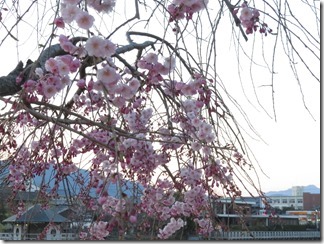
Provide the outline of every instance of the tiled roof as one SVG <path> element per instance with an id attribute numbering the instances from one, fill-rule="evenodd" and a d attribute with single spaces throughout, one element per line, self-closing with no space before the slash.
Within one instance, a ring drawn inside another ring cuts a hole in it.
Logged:
<path id="1" fill-rule="evenodd" d="M 21 215 L 18 218 L 16 214 L 2 221 L 5 222 L 24 223 L 28 222 L 39 223 L 47 223 L 52 222 L 56 223 L 69 222 L 69 220 L 58 213 L 50 209 L 43 209 L 40 204 L 37 204 L 31 207 Z"/>

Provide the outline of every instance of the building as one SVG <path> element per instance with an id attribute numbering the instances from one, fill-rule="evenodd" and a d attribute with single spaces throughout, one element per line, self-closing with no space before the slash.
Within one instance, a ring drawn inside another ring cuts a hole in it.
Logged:
<path id="1" fill-rule="evenodd" d="M 303 209 L 306 210 L 320 210 L 321 200 L 321 196 L 320 194 L 316 194 L 305 192 L 303 194 Z"/>
<path id="2" fill-rule="evenodd" d="M 320 193 L 318 193 L 319 189 L 314 185 L 310 185 L 308 186 L 295 186 L 291 187 L 291 189 L 283 191 L 273 192 L 269 192 L 267 198 L 268 203 L 270 204 L 272 208 L 275 208 L 283 210 L 287 210 L 287 208 L 294 210 L 320 210 Z"/>
<path id="3" fill-rule="evenodd" d="M 318 231 L 320 224 L 320 211 L 314 210 L 296 210 L 294 211 L 286 211 L 286 215 L 293 216 L 298 216 L 299 218 L 299 223 L 302 224 L 311 224 L 315 225 L 315 226 Z"/>
<path id="4" fill-rule="evenodd" d="M 290 195 L 295 196 L 303 196 L 304 188 L 303 186 L 293 186 L 292 189 L 292 194 Z"/>
<path id="5" fill-rule="evenodd" d="M 292 208 L 298 210 L 302 210 L 303 208 L 303 196 L 272 196 L 267 199 L 269 204 L 274 208 L 278 208 L 282 210 L 282 209 L 287 208 Z"/>
<path id="6" fill-rule="evenodd" d="M 279 225 L 299 225 L 299 216 L 289 215 L 274 215 L 270 212 L 264 211 L 266 210 L 261 210 L 264 205 L 261 197 L 240 197 L 242 198 L 233 200 L 228 198 L 217 199 L 214 203 L 214 208 L 216 219 L 220 224 L 222 226 L 230 229 L 235 228 L 240 228 L 244 229 L 246 227 L 250 228 L 254 228 L 260 226 L 265 227 L 269 227 Z"/>
<path id="7" fill-rule="evenodd" d="M 28 208 L 26 211 L 19 215 L 13 215 L 1 222 L 12 224 L 13 230 L 13 240 L 35 240 L 44 235 L 45 240 L 61 240 L 62 238 L 61 233 L 63 229 L 68 227 L 70 220 L 64 217 L 59 213 L 50 209 L 43 209 L 39 203 Z"/>

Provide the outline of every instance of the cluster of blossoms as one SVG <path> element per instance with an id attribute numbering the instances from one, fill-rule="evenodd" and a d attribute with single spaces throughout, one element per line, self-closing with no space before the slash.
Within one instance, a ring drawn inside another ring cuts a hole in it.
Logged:
<path id="1" fill-rule="evenodd" d="M 144 134 L 140 133 L 141 134 L 136 135 L 136 139 L 131 138 L 125 139 L 120 150 L 124 151 L 124 161 L 121 166 L 125 169 L 128 168 L 133 172 L 138 174 L 138 180 L 145 184 L 150 180 L 150 176 L 157 166 L 168 162 L 167 155 L 162 153 L 160 154 L 154 150 L 153 145 L 151 141 L 147 140 Z"/>
<path id="2" fill-rule="evenodd" d="M 80 59 L 85 57 L 87 53 L 84 47 L 84 46 L 81 45 L 77 46 L 73 43 L 72 42 L 67 36 L 61 34 L 60 36 L 59 34 L 59 43 L 61 48 L 66 52 L 74 56 L 76 56 Z"/>
<path id="3" fill-rule="evenodd" d="M 95 20 L 93 16 L 86 11 L 82 10 L 79 6 L 82 1 L 78 0 L 64 0 L 61 4 L 61 17 L 55 19 L 54 22 L 58 27 L 63 28 L 65 27 L 65 23 L 69 24 L 75 21 L 80 28 L 87 30 L 92 27 Z M 87 0 L 86 2 L 87 6 L 91 7 L 99 12 L 103 12 L 108 13 L 114 8 L 115 4 L 115 0 Z"/>
<path id="4" fill-rule="evenodd" d="M 72 73 L 76 72 L 80 65 L 80 63 L 79 59 L 72 57 L 74 56 L 68 55 L 64 55 L 62 56 L 56 56 L 58 57 L 48 59 L 45 63 L 45 67 L 46 71 L 50 72 L 54 75 L 60 76 L 63 77 L 67 75 L 71 72 Z"/>
<path id="5" fill-rule="evenodd" d="M 192 19 L 193 14 L 205 8 L 206 8 L 207 4 L 208 4 L 209 0 L 173 0 L 171 4 L 168 6 L 168 10 L 170 14 L 171 15 L 169 20 L 170 22 L 181 19 L 186 18 L 187 20 Z"/>
<path id="6" fill-rule="evenodd" d="M 179 135 L 173 134 L 169 129 L 162 127 L 163 128 L 159 128 L 158 132 L 161 139 L 160 145 L 161 144 L 164 150 L 169 149 L 175 150 L 180 147 L 181 147 L 182 143 L 183 143 L 181 134 Z"/>
<path id="7" fill-rule="evenodd" d="M 151 186 L 147 186 L 142 195 L 141 200 L 141 208 L 147 215 L 152 216 L 158 216 L 159 220 L 165 221 L 171 217 L 171 211 L 170 206 L 175 202 L 174 193 L 174 185 L 170 182 L 166 180 L 158 180 L 156 186 L 156 187 Z"/>
<path id="8" fill-rule="evenodd" d="M 196 169 L 188 167 L 184 168 L 181 168 L 180 171 L 180 176 L 185 184 L 193 187 L 201 182 L 202 172 L 200 169 Z"/>
<path id="9" fill-rule="evenodd" d="M 27 80 L 23 85 L 24 89 L 28 94 L 32 94 L 36 91 L 41 95 L 48 99 L 52 97 L 63 89 L 70 84 L 71 80 L 68 74 L 76 72 L 80 65 L 80 61 L 72 56 L 68 54 L 69 55 L 57 56 L 58 57 L 48 59 L 45 63 L 45 69 L 46 73 L 40 68 L 36 68 L 36 73 L 39 77 L 39 80 L 35 81 L 36 80 Z"/>
<path id="10" fill-rule="evenodd" d="M 109 214 L 113 216 L 116 216 L 116 214 L 121 212 L 125 210 L 125 206 L 126 202 L 125 199 L 118 199 L 114 197 L 110 196 L 102 196 L 98 199 L 98 203 L 102 208 L 105 213 L 105 214 Z"/>
<path id="11" fill-rule="evenodd" d="M 203 102 L 195 99 L 187 99 L 182 102 L 183 108 L 187 117 L 181 121 L 180 122 L 180 127 L 195 138 L 202 142 L 210 143 L 215 140 L 215 135 L 213 131 L 213 127 L 202 119 L 199 118 L 199 112 L 203 106 Z M 198 142 L 194 142 L 191 144 L 195 147 L 193 148 L 196 152 L 197 151 L 203 146 Z"/>
<path id="12" fill-rule="evenodd" d="M 197 185 L 195 186 L 194 186 L 189 190 L 184 193 L 184 201 L 190 208 L 190 212 L 195 215 L 198 215 L 200 210 L 206 209 L 208 205 L 208 203 L 206 193 L 206 189 L 204 189 L 202 185 Z"/>
<path id="13" fill-rule="evenodd" d="M 14 165 L 13 163 L 9 165 L 9 175 L 8 179 L 9 181 L 12 185 L 15 190 L 25 190 L 25 180 L 30 178 L 30 177 L 32 173 L 32 163 L 28 161 L 25 160 L 29 158 L 30 158 L 30 152 L 27 147 L 23 146 L 18 152 L 16 156 L 15 163 Z"/>
<path id="14" fill-rule="evenodd" d="M 123 83 L 120 74 L 116 72 L 116 69 L 106 64 L 105 66 L 97 71 L 97 81 L 93 82 L 91 85 L 94 89 L 100 92 L 104 91 L 108 94 L 113 103 L 116 107 L 120 108 L 124 107 L 125 103 L 134 97 L 140 87 L 140 83 L 137 78 L 133 78 Z"/>
<path id="15" fill-rule="evenodd" d="M 210 236 L 208 235 L 214 231 L 214 229 L 213 224 L 210 219 L 211 218 L 204 218 L 200 219 L 196 219 L 194 220 L 199 226 L 199 231 L 197 232 L 203 236 Z"/>
<path id="16" fill-rule="evenodd" d="M 176 201 L 172 206 L 170 209 L 170 215 L 174 217 L 177 216 L 183 216 L 188 217 L 192 214 L 191 211 L 192 210 L 190 205 L 188 203 L 180 201 Z"/>
<path id="17" fill-rule="evenodd" d="M 88 138 L 75 139 L 73 141 L 70 148 L 70 153 L 75 156 L 76 155 L 80 153 L 83 153 L 92 150 L 97 154 L 97 159 L 101 155 L 96 149 L 98 148 L 97 144 L 98 142 L 103 144 L 108 145 L 111 140 L 112 136 L 111 133 L 101 129 L 95 129 L 85 134 L 86 134 Z M 97 163 L 98 164 L 107 159 L 105 158 L 100 158 Z M 94 140 L 87 139 L 91 138 Z"/>
<path id="18" fill-rule="evenodd" d="M 107 229 L 108 223 L 104 221 L 100 221 L 93 223 L 93 224 L 90 228 L 89 233 L 95 238 L 99 240 L 103 240 L 110 234 L 108 230 Z M 85 237 L 83 234 L 81 237 Z"/>
<path id="19" fill-rule="evenodd" d="M 87 110 L 99 109 L 103 104 L 104 99 L 103 97 L 103 93 L 106 93 L 114 106 L 121 109 L 125 106 L 126 102 L 133 98 L 137 92 L 140 86 L 140 82 L 135 77 L 123 83 L 120 74 L 117 73 L 115 68 L 112 67 L 105 63 L 104 67 L 100 68 L 97 72 L 97 81 L 91 80 L 87 82 L 83 79 L 77 80 L 77 86 L 84 89 L 88 89 L 88 93 L 83 94 L 74 96 L 74 101 L 77 105 L 79 107 L 86 105 Z"/>
<path id="20" fill-rule="evenodd" d="M 240 7 L 234 10 L 234 14 L 238 14 L 239 8 L 241 9 L 239 18 L 243 27 L 246 28 L 246 34 L 252 34 L 254 30 L 256 32 L 259 26 L 259 32 L 264 34 L 267 35 L 267 33 L 271 33 L 272 31 L 268 26 L 266 23 L 260 23 L 259 17 L 260 15 L 259 11 L 257 9 L 248 7 L 246 0 L 244 3 L 242 3 Z"/>
<path id="21" fill-rule="evenodd" d="M 241 191 L 236 187 L 233 181 L 233 171 L 224 165 L 222 165 L 220 160 L 216 159 L 213 163 L 213 161 L 207 165 L 205 167 L 205 172 L 206 178 L 211 178 L 213 183 L 214 182 L 216 187 L 220 187 L 221 184 L 223 188 L 227 190 L 227 193 L 231 192 L 238 196 L 242 195 L 241 194 Z"/>
<path id="22" fill-rule="evenodd" d="M 111 67 L 107 64 L 105 66 L 97 71 L 97 78 L 98 80 L 94 83 L 94 87 L 92 87 L 96 90 L 102 91 L 102 90 L 106 89 L 107 92 L 112 93 L 112 91 L 111 91 L 117 84 L 120 78 L 120 74 L 117 73 L 115 68 Z"/>
<path id="23" fill-rule="evenodd" d="M 123 116 L 126 121 L 127 121 L 129 129 L 134 132 L 144 132 L 148 130 L 148 125 L 151 118 L 153 114 L 153 109 L 151 108 L 146 108 L 148 109 L 143 109 L 143 110 L 139 112 L 135 111 L 131 111 Z"/>
<path id="24" fill-rule="evenodd" d="M 89 56 L 92 56 L 106 58 L 111 57 L 115 52 L 117 47 L 116 46 L 116 45 L 109 40 L 107 39 L 103 39 L 102 37 L 98 36 L 92 36 L 87 40 L 85 44 L 85 48 L 88 53 Z"/>
<path id="25" fill-rule="evenodd" d="M 194 79 L 187 83 L 181 82 L 176 82 L 175 85 L 175 89 L 181 92 L 179 93 L 186 96 L 192 96 L 198 93 L 199 92 L 201 92 L 202 86 L 202 85 L 206 84 L 206 80 L 202 79 L 197 78 L 199 79 Z"/>
<path id="26" fill-rule="evenodd" d="M 183 226 L 185 224 L 179 219 L 183 217 L 194 217 L 194 216 L 198 217 L 202 211 L 208 211 L 208 201 L 205 190 L 198 182 L 196 186 L 193 186 L 189 189 L 183 194 L 183 201 L 176 200 L 174 196 L 176 195 L 174 189 L 173 183 L 166 180 L 158 180 L 156 187 L 149 186 L 144 190 L 143 195 L 141 199 L 141 207 L 144 212 L 150 216 L 158 216 L 158 219 L 162 221 L 166 221 L 170 219 L 170 223 L 167 224 L 164 228 L 159 230 L 159 234 L 158 237 L 162 239 L 167 239 Z M 200 220 L 200 224 L 201 228 L 205 222 Z M 209 227 L 206 231 L 210 231 Z M 179 220 L 175 221 L 176 217 Z M 194 221 L 198 220 L 196 217 Z M 179 184 L 183 185 L 182 183 Z"/>
<path id="27" fill-rule="evenodd" d="M 152 85 L 157 84 L 164 80 L 162 76 L 162 75 L 166 75 L 173 71 L 175 67 L 175 58 L 171 56 L 171 57 L 164 58 L 163 63 L 159 61 L 159 59 L 158 55 L 152 52 L 150 52 L 141 58 L 137 63 L 137 67 L 141 69 L 145 69 L 149 70 L 148 74 L 147 75 L 147 81 Z"/>
<path id="28" fill-rule="evenodd" d="M 161 239 L 167 239 L 172 236 L 175 232 L 182 228 L 185 224 L 185 222 L 180 218 L 176 220 L 175 218 L 171 218 L 170 221 L 163 229 L 159 229 L 159 232 L 158 237 Z"/>

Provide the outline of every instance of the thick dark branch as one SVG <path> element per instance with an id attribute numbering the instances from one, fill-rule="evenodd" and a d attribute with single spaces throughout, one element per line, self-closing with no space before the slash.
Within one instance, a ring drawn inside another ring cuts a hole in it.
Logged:
<path id="1" fill-rule="evenodd" d="M 39 57 L 38 61 L 34 62 L 28 60 L 25 68 L 22 61 L 20 61 L 14 70 L 10 72 L 7 76 L 0 76 L 0 97 L 6 96 L 13 95 L 19 92 L 22 88 L 23 83 L 31 78 L 32 73 L 36 67 L 40 67 L 44 68 L 45 63 L 48 58 L 53 57 L 60 55 L 66 54 L 59 44 L 51 46 L 43 51 Z"/>
<path id="2" fill-rule="evenodd" d="M 21 87 L 17 82 L 16 80 L 20 73 L 24 70 L 23 63 L 24 62 L 20 61 L 14 70 L 10 72 L 7 76 L 4 76 L 0 77 L 0 96 L 3 96 L 12 95 L 18 92 L 21 88 Z"/>
<path id="3" fill-rule="evenodd" d="M 23 63 L 24 62 L 20 61 L 14 70 L 10 72 L 7 76 L 0 77 L 0 96 L 2 97 L 6 96 L 13 95 L 19 92 L 22 88 L 21 86 L 29 79 L 33 79 L 33 73 L 36 67 L 41 67 L 44 71 L 45 67 L 45 63 L 49 58 L 63 55 L 67 53 L 61 48 L 60 44 L 56 44 L 50 46 L 43 51 L 35 62 L 28 60 L 25 67 L 23 67 Z M 86 38 L 80 37 L 76 37 L 71 39 L 71 43 L 75 44 L 80 41 L 86 40 Z"/>
<path id="4" fill-rule="evenodd" d="M 25 67 L 23 67 L 23 63 L 24 62 L 20 61 L 15 69 L 6 76 L 0 77 L 0 97 L 2 97 L 16 94 L 21 90 L 24 83 L 26 81 L 33 78 L 33 73 L 36 67 L 41 67 L 44 71 L 45 67 L 45 61 L 52 57 L 61 56 L 67 54 L 61 47 L 60 44 L 56 44 L 50 46 L 43 51 L 35 62 L 28 61 Z M 128 45 L 117 48 L 116 52 L 113 57 L 119 54 L 125 53 L 135 49 L 143 49 L 149 46 L 153 46 L 155 42 L 149 41 L 140 44 L 132 42 Z M 84 41 L 88 38 L 80 37 L 76 37 L 71 39 L 71 43 L 75 44 L 80 41 Z M 90 66 L 86 62 L 85 66 Z M 97 61 L 102 61 L 102 58 Z M 18 77 L 19 82 L 16 82 Z"/>

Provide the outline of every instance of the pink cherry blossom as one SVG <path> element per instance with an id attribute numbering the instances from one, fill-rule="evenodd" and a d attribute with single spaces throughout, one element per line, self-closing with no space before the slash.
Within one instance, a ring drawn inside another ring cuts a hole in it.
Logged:
<path id="1" fill-rule="evenodd" d="M 80 64 L 81 64 L 79 59 L 74 59 L 70 64 L 69 62 L 69 66 L 70 72 L 71 72 L 73 73 L 77 71 L 80 66 Z"/>
<path id="2" fill-rule="evenodd" d="M 120 108 L 124 106 L 126 101 L 127 100 L 123 97 L 121 96 L 117 96 L 119 97 L 115 97 L 113 100 L 113 104 L 117 107 Z"/>
<path id="3" fill-rule="evenodd" d="M 41 78 L 44 74 L 44 72 L 42 68 L 38 67 L 35 69 L 35 74 L 39 77 Z"/>
<path id="4" fill-rule="evenodd" d="M 137 221 L 137 217 L 135 215 L 131 215 L 129 218 L 129 221 L 132 223 L 136 223 Z"/>
<path id="5" fill-rule="evenodd" d="M 61 17 L 57 17 L 59 18 L 54 19 L 54 23 L 57 27 L 61 28 L 65 28 L 65 24 L 63 18 Z"/>
<path id="6" fill-rule="evenodd" d="M 128 82 L 129 87 L 135 92 L 137 91 L 140 86 L 140 81 L 139 83 L 138 79 L 134 78 L 132 79 Z"/>
<path id="7" fill-rule="evenodd" d="M 132 98 L 134 96 L 134 92 L 128 85 L 124 84 L 120 84 L 116 87 L 115 92 L 120 94 L 123 98 L 127 99 L 127 100 Z"/>
<path id="8" fill-rule="evenodd" d="M 61 76 L 60 79 L 61 82 L 63 86 L 62 88 L 64 88 L 66 86 L 70 85 L 71 81 L 70 77 L 67 75 L 63 75 L 65 76 Z"/>
<path id="9" fill-rule="evenodd" d="M 43 84 L 43 90 L 42 88 L 45 97 L 48 98 L 50 98 L 54 96 L 57 92 L 57 90 L 55 86 L 50 84 Z"/>
<path id="10" fill-rule="evenodd" d="M 65 36 L 64 35 L 60 35 L 59 38 L 60 45 L 64 51 L 65 51 L 72 54 L 76 52 L 78 48 Z"/>
<path id="11" fill-rule="evenodd" d="M 94 36 L 90 38 L 86 41 L 85 48 L 88 53 L 88 55 L 92 56 L 101 57 L 103 53 L 103 50 L 104 42 L 102 38 L 98 36 Z"/>
<path id="12" fill-rule="evenodd" d="M 103 12 L 108 13 L 112 11 L 115 6 L 115 0 L 88 0 L 87 2 L 89 5 L 90 6 L 99 12 Z"/>
<path id="13" fill-rule="evenodd" d="M 78 15 L 81 10 L 76 5 L 66 4 L 62 4 L 61 10 L 61 14 L 64 21 L 64 22 L 69 24 L 73 21 L 74 21 L 76 16 Z"/>
<path id="14" fill-rule="evenodd" d="M 202 145 L 198 142 L 192 142 L 191 144 L 191 148 L 195 151 L 199 151 L 202 147 Z"/>
<path id="15" fill-rule="evenodd" d="M 116 49 L 116 45 L 111 42 L 112 41 L 96 36 L 94 36 L 90 38 L 86 41 L 85 48 L 86 50 L 90 56 L 102 57 L 107 58 L 114 54 Z"/>
<path id="16" fill-rule="evenodd" d="M 70 55 L 61 55 L 63 56 L 59 56 L 59 60 L 60 60 L 65 63 L 65 64 L 70 65 L 70 64 L 72 61 L 74 57 Z"/>
<path id="17" fill-rule="evenodd" d="M 37 84 L 37 82 L 33 80 L 27 80 L 24 84 L 23 86 L 25 91 L 28 93 L 30 93 L 34 92 Z"/>
<path id="18" fill-rule="evenodd" d="M 83 79 L 81 79 L 77 81 L 77 86 L 80 88 L 85 88 L 86 84 L 85 80 Z"/>
<path id="19" fill-rule="evenodd" d="M 58 63 L 56 59 L 52 58 L 48 59 L 45 63 L 45 69 L 50 72 L 54 74 L 57 74 L 58 72 Z"/>
<path id="20" fill-rule="evenodd" d="M 173 70 L 174 70 L 176 63 L 176 59 L 172 56 L 165 58 L 164 61 L 163 66 L 168 69 L 169 73 L 170 72 Z"/>
<path id="21" fill-rule="evenodd" d="M 147 63 L 156 64 L 158 63 L 158 58 L 157 54 L 153 53 L 150 53 L 146 54 L 143 58 L 143 60 L 147 62 Z"/>
<path id="22" fill-rule="evenodd" d="M 95 19 L 94 18 L 94 17 L 87 12 L 85 11 L 81 11 L 75 16 L 75 20 L 80 28 L 87 30 L 91 28 Z"/>
<path id="23" fill-rule="evenodd" d="M 212 223 L 210 219 L 206 218 L 199 219 L 197 218 L 193 220 L 199 225 L 199 233 L 203 235 L 204 236 L 208 236 L 213 230 L 214 232 L 214 228 Z"/>
<path id="24" fill-rule="evenodd" d="M 240 15 L 240 19 L 243 21 L 248 21 L 252 19 L 253 15 L 253 14 L 252 10 L 248 7 L 245 7 L 241 9 Z"/>
<path id="25" fill-rule="evenodd" d="M 115 53 L 117 47 L 116 46 L 116 45 L 109 40 L 108 39 L 104 39 L 103 46 L 103 57 L 109 57 Z"/>
<path id="26" fill-rule="evenodd" d="M 90 228 L 90 229 L 89 233 L 94 237 L 99 240 L 104 240 L 105 237 L 109 235 L 109 230 L 108 232 L 107 227 L 108 223 L 103 221 L 98 221 L 100 222 L 95 222 Z"/>
<path id="27" fill-rule="evenodd" d="M 176 220 L 176 219 L 172 217 L 170 220 L 170 221 L 163 229 L 159 229 L 159 232 L 158 237 L 161 239 L 167 239 L 173 235 L 171 234 L 173 234 L 184 226 L 184 221 L 181 219 L 180 218 Z"/>
<path id="28" fill-rule="evenodd" d="M 60 59 L 57 62 L 57 67 L 59 75 L 63 76 L 69 74 L 70 70 L 68 65 Z"/>
<path id="29" fill-rule="evenodd" d="M 98 70 L 97 75 L 98 80 L 102 82 L 105 86 L 107 84 L 111 84 L 115 85 L 118 80 L 120 79 L 120 75 L 116 72 L 116 70 L 108 65 L 107 65 L 102 68 Z"/>
<path id="30" fill-rule="evenodd" d="M 197 12 L 205 8 L 206 8 L 207 4 L 208 4 L 209 0 L 196 0 L 190 7 L 192 12 Z"/>

